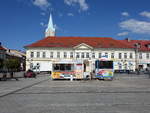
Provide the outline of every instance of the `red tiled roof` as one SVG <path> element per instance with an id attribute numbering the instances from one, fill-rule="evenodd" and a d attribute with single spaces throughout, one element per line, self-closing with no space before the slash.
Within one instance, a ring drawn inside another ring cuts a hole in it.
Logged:
<path id="1" fill-rule="evenodd" d="M 29 45 L 25 46 L 26 47 L 61 47 L 66 48 L 70 47 L 71 48 L 76 46 L 82 43 L 84 43 L 95 48 L 132 48 L 131 46 L 126 44 L 123 42 L 121 42 L 112 38 L 106 37 L 47 37 L 43 39 Z"/>
<path id="2" fill-rule="evenodd" d="M 7 50 L 1 46 L 0 45 L 0 50 Z"/>
<path id="3" fill-rule="evenodd" d="M 137 43 L 140 44 L 140 48 L 137 50 L 142 51 L 150 51 L 150 48 L 148 48 L 148 45 L 150 45 L 150 40 L 128 40 L 130 41 L 126 40 L 120 40 L 118 41 L 123 42 L 130 46 L 132 46 L 132 48 L 136 48 L 135 44 Z"/>

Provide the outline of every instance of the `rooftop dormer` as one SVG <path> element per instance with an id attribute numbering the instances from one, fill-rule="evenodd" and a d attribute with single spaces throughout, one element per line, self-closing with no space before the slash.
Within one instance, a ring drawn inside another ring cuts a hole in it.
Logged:
<path id="1" fill-rule="evenodd" d="M 149 49 L 150 49 L 150 43 L 148 44 L 146 44 L 145 47 Z"/>
<path id="2" fill-rule="evenodd" d="M 141 48 L 141 43 L 135 43 L 134 46 L 136 48 Z"/>

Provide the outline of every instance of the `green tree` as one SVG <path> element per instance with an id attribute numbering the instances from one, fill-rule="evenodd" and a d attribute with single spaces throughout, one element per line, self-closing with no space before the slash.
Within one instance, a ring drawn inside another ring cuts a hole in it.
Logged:
<path id="1" fill-rule="evenodd" d="M 0 69 L 2 69 L 4 65 L 3 59 L 0 59 Z"/>
<path id="2" fill-rule="evenodd" d="M 12 58 L 13 59 L 9 59 L 5 60 L 5 67 L 6 67 L 8 71 L 17 71 L 20 67 L 20 61 L 18 59 Z"/>

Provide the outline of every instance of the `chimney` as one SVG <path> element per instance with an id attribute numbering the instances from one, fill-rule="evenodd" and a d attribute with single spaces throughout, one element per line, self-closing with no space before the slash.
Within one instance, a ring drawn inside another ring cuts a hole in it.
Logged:
<path id="1" fill-rule="evenodd" d="M 0 45 L 1 47 L 1 43 L 0 41 Z"/>
<path id="2" fill-rule="evenodd" d="M 126 42 L 130 42 L 131 41 L 129 37 L 124 39 L 128 41 Z"/>

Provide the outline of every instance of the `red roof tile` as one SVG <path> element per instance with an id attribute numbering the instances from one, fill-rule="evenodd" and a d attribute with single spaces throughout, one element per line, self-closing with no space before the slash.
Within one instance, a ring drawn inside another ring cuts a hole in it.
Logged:
<path id="1" fill-rule="evenodd" d="M 1 46 L 0 45 L 0 50 L 7 50 Z"/>
<path id="2" fill-rule="evenodd" d="M 132 48 L 136 48 L 135 44 L 137 43 L 141 45 L 140 46 L 139 51 L 150 51 L 150 48 L 148 48 L 148 45 L 150 45 L 150 40 L 128 40 L 130 41 L 126 40 L 120 40 L 120 42 L 123 42 L 130 46 L 132 46 Z"/>
<path id="3" fill-rule="evenodd" d="M 84 43 L 95 48 L 132 48 L 131 46 L 126 44 L 127 43 L 121 42 L 112 38 L 106 37 L 47 37 L 43 39 L 29 45 L 25 46 L 26 47 L 58 47 L 69 48 L 67 47 L 71 48 L 76 46 L 82 43 Z"/>

